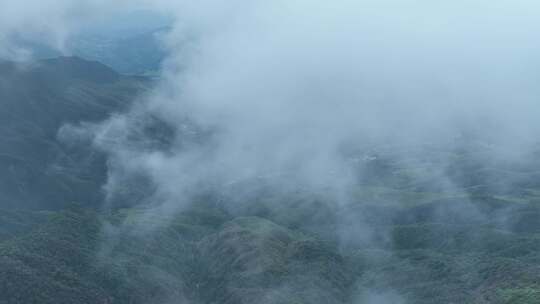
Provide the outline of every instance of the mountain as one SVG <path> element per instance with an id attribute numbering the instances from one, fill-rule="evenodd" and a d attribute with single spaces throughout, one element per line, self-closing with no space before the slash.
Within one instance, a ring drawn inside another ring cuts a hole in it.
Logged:
<path id="1" fill-rule="evenodd" d="M 23 51 L 28 57 L 39 60 L 66 55 L 76 56 L 87 60 L 98 61 L 110 67 L 121 74 L 132 75 L 142 75 L 157 76 L 167 52 L 162 38 L 171 30 L 174 20 L 167 14 L 158 13 L 147 9 L 130 9 L 119 14 L 104 14 L 96 17 L 96 19 L 68 35 L 62 43 L 61 47 L 52 43 L 43 37 L 36 37 L 25 35 L 23 31 L 17 31 L 8 35 L 10 45 Z"/>
<path id="2" fill-rule="evenodd" d="M 42 208 L 46 209 L 75 201 L 94 204 L 102 199 L 100 188 L 105 178 L 106 171 L 103 157 L 94 151 L 71 151 L 56 138 L 59 128 L 65 124 L 86 121 L 101 121 L 113 113 L 125 109 L 144 88 L 148 87 L 149 82 L 143 78 L 125 77 L 102 64 L 73 57 L 63 57 L 25 64 L 6 62 L 0 64 L 0 100 L 2 108 L 0 112 L 0 193 L 1 200 L 0 206 L 14 208 Z"/>
<path id="3" fill-rule="evenodd" d="M 449 209 L 455 202 L 446 201 L 408 208 L 391 208 L 383 213 L 370 209 L 368 216 L 390 231 L 386 246 L 358 245 L 348 248 L 337 248 L 334 238 L 322 237 L 301 224 L 306 212 L 298 212 L 293 221 L 298 227 L 284 224 L 279 217 L 231 214 L 215 203 L 196 204 L 172 217 L 137 208 L 122 209 L 109 214 L 98 213 L 75 205 L 61 211 L 45 213 L 8 214 L 0 218 L 0 231 L 9 237 L 0 240 L 0 303 L 311 303 L 537 303 L 540 298 L 538 283 L 540 251 L 538 236 L 539 226 L 533 223 L 524 231 L 494 227 L 490 221 L 477 223 L 448 220 L 440 222 L 430 217 L 422 218 L 427 208 L 435 210 L 444 205 Z M 520 223 L 533 211 L 538 216 L 539 206 L 527 205 L 510 214 Z M 319 227 L 336 234 L 335 223 L 330 222 Z M 154 227 L 142 233 L 138 224 L 142 222 Z M 24 217 L 18 228 L 8 224 Z M 478 201 L 473 204 L 494 204 Z"/>
<path id="4" fill-rule="evenodd" d="M 122 73 L 132 75 L 155 75 L 160 70 L 163 59 L 166 57 L 166 50 L 160 38 L 170 29 L 165 27 L 137 33 L 133 33 L 120 36 L 86 35 L 73 38 L 69 41 L 68 46 L 73 54 L 85 58 L 101 62 L 109 66 Z"/>
<path id="5" fill-rule="evenodd" d="M 540 187 L 539 180 L 540 164 L 535 157 L 515 162 L 485 161 L 486 144 L 470 141 L 457 150 L 438 150 L 422 147 L 409 158 L 396 158 L 401 149 L 379 147 L 375 153 L 354 163 L 371 178 L 359 178 L 349 203 L 340 205 L 324 194 L 299 191 L 281 192 L 271 188 L 233 200 L 223 193 L 209 193 L 195 197 L 181 209 L 160 209 L 155 202 L 136 204 L 130 201 L 104 208 L 101 188 L 107 178 L 107 157 L 83 140 L 69 144 L 59 139 L 59 130 L 67 124 L 102 121 L 115 113 L 124 111 L 142 94 L 153 86 L 147 78 L 125 76 L 100 63 L 73 57 L 62 57 L 25 64 L 0 61 L 0 242 L 0 304 L 53 303 L 161 304 L 166 303 L 220 304 L 253 303 L 359 304 L 454 303 L 540 304 Z M 166 124 L 154 119 L 147 133 L 133 133 L 134 141 L 151 137 L 157 145 L 167 142 Z M 444 187 L 437 183 L 441 159 L 446 165 L 444 174 L 456 188 Z M 241 192 L 251 181 L 233 184 L 231 192 Z"/>
<path id="6" fill-rule="evenodd" d="M 65 50 L 61 51 L 45 44 L 18 37 L 13 37 L 13 43 L 20 48 L 28 51 L 33 58 L 42 60 L 61 56 L 65 53 L 92 61 L 98 61 L 112 68 L 120 73 L 128 75 L 146 75 L 153 76 L 157 75 L 163 61 L 166 56 L 166 48 L 162 41 L 162 37 L 171 29 L 166 26 L 158 26 L 160 27 L 148 28 L 125 29 L 114 31 L 107 31 L 103 29 L 81 33 L 72 37 L 66 41 Z"/>

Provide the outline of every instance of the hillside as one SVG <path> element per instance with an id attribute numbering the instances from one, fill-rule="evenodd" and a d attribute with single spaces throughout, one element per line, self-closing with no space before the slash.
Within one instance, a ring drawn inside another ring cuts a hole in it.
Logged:
<path id="1" fill-rule="evenodd" d="M 309 227 L 291 227 L 273 217 L 249 216 L 232 214 L 213 204 L 200 204 L 176 215 L 173 219 L 158 215 L 148 218 L 146 209 L 123 209 L 106 216 L 74 206 L 64 211 L 46 214 L 28 213 L 22 217 L 32 224 L 19 223 L 16 228 L 9 222 L 17 222 L 19 215 L 5 215 L 0 223 L 3 235 L 13 235 L 0 243 L 0 287 L 3 303 L 167 303 L 252 303 L 257 300 L 266 303 L 380 303 L 461 303 L 537 303 L 540 295 L 538 283 L 540 255 L 538 228 L 534 224 L 526 228 L 502 229 L 489 221 L 478 223 L 460 223 L 453 220 L 441 221 L 424 217 L 427 210 L 441 207 L 452 202 L 432 202 L 419 207 L 389 209 L 397 215 L 385 225 L 390 237 L 384 246 L 352 245 L 348 248 L 335 247 L 335 238 L 324 237 L 310 231 Z M 537 205 L 525 205 L 508 214 L 521 222 L 540 211 Z M 147 232 L 137 232 L 142 221 L 156 226 Z M 290 221 L 298 226 L 307 214 L 303 211 Z M 335 223 L 320 227 L 336 233 Z M 382 223 L 384 219 L 377 218 L 374 210 L 371 219 Z M 479 200 L 475 204 L 490 204 Z"/>
<path id="2" fill-rule="evenodd" d="M 104 63 L 118 71 L 125 74 L 136 75 L 152 75 L 157 74 L 166 55 L 165 49 L 160 40 L 163 35 L 167 32 L 168 28 L 159 28 L 139 33 L 122 36 L 121 38 L 96 35 L 90 35 L 78 37 L 69 42 L 71 48 L 73 53 L 79 56 Z"/>
<path id="3" fill-rule="evenodd" d="M 113 113 L 127 108 L 133 100 L 149 83 L 142 78 L 126 77 L 99 63 L 87 61 L 76 57 L 63 57 L 23 65 L 7 62 L 0 64 L 0 99 L 2 106 L 0 113 L 0 192 L 2 200 L 0 206 L 15 208 L 50 208 L 74 201 L 84 202 L 91 205 L 101 200 L 100 188 L 106 174 L 104 160 L 97 154 L 83 147 L 74 152 L 64 145 L 57 138 L 58 129 L 64 124 L 85 121 L 101 121 Z"/>
<path id="4" fill-rule="evenodd" d="M 436 150 L 427 145 L 410 152 L 394 147 L 371 147 L 369 158 L 359 152 L 350 152 L 351 164 L 359 173 L 348 203 L 344 205 L 322 191 L 311 192 L 295 188 L 285 192 L 265 185 L 265 179 L 232 183 L 226 192 L 216 193 L 205 188 L 181 209 L 161 209 L 158 203 L 136 204 L 128 200 L 104 209 L 102 185 L 107 181 L 107 157 L 84 141 L 68 144 L 58 138 L 58 130 L 67 123 L 97 122 L 124 110 L 152 85 L 147 79 L 124 76 L 100 63 L 69 57 L 41 61 L 25 65 L 0 62 L 0 304 L 55 303 L 159 304 L 166 303 L 224 304 L 249 303 L 348 303 L 352 304 L 455 303 L 531 304 L 540 302 L 540 164 L 534 156 L 512 161 L 486 160 L 492 146 L 467 138 L 457 138 L 459 149 Z M 157 126 L 148 133 L 134 133 L 135 141 L 150 137 L 160 144 L 176 134 L 161 132 L 166 122 L 152 121 Z M 130 190 L 146 191 L 136 183 Z M 448 184 L 441 185 L 441 175 L 446 176 Z"/>

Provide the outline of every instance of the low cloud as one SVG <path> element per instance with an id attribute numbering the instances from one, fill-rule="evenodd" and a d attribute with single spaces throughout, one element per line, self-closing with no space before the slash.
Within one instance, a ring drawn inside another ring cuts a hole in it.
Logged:
<path id="1" fill-rule="evenodd" d="M 507 151 L 528 151 L 533 147 L 539 127 L 534 114 L 538 113 L 537 58 L 531 51 L 536 48 L 534 26 L 538 23 L 531 12 L 540 8 L 531 1 L 489 3 L 485 1 L 459 2 L 438 5 L 424 1 L 346 1 L 338 4 L 297 0 L 266 2 L 236 2 L 208 1 L 199 4 L 162 2 L 157 5 L 176 13 L 177 23 L 167 38 L 173 54 L 165 67 L 163 80 L 142 111 L 152 113 L 167 123 L 175 130 L 185 130 L 187 120 L 198 129 L 213 130 L 206 135 L 209 143 L 186 146 L 184 137 L 179 136 L 174 140 L 185 143 L 174 145 L 167 153 L 136 151 L 136 163 L 153 178 L 160 192 L 174 201 L 195 184 L 212 181 L 223 184 L 269 176 L 285 177 L 306 187 L 331 188 L 338 193 L 347 189 L 353 175 L 346 151 L 387 145 L 409 146 L 430 143 L 450 148 L 463 133 L 470 133 L 494 147 L 493 152 L 504 157 L 521 157 Z M 280 184 L 285 178 L 275 178 Z M 114 117 L 108 124 L 116 124 Z"/>

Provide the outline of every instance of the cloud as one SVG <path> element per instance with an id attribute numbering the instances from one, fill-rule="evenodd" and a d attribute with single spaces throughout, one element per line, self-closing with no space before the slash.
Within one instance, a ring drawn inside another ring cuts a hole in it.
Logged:
<path id="1" fill-rule="evenodd" d="M 177 23 L 167 38 L 173 53 L 164 72 L 164 80 L 148 103 L 148 109 L 179 130 L 185 127 L 186 118 L 203 128 L 217 130 L 212 137 L 212 150 L 205 146 L 183 147 L 166 154 L 141 152 L 136 161 L 152 176 L 161 190 L 177 200 L 185 182 L 190 186 L 213 178 L 218 184 L 264 176 L 291 176 L 296 181 L 310 186 L 344 188 L 350 181 L 351 173 L 342 156 L 343 149 L 374 143 L 378 145 L 393 143 L 402 145 L 433 141 L 446 145 L 466 129 L 503 148 L 529 147 L 540 126 L 534 118 L 540 107 L 536 101 L 539 58 L 533 52 L 537 47 L 534 28 L 538 23 L 531 12 L 540 8 L 531 1 L 468 2 L 460 1 L 438 5 L 427 1 L 344 1 L 337 3 L 297 0 L 264 2 L 226 1 L 178 2 L 160 1 L 156 5 L 176 13 Z"/>
<path id="2" fill-rule="evenodd" d="M 95 0 L 32 0 L 24 1 L 0 0 L 0 58 L 19 59 L 31 59 L 33 54 L 31 49 L 20 44 L 21 40 L 27 42 L 44 45 L 62 52 L 68 52 L 65 45 L 68 38 L 73 34 L 87 27 L 107 16 L 124 13 L 144 7 L 141 1 L 136 1 L 119 0 L 115 1 Z"/>

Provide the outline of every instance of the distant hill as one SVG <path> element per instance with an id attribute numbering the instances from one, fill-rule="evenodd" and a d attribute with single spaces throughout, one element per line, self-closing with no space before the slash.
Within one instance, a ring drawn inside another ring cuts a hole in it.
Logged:
<path id="1" fill-rule="evenodd" d="M 171 28 L 174 21 L 169 15 L 144 9 L 127 10 L 119 14 L 96 16 L 97 20 L 72 32 L 60 46 L 51 44 L 39 37 L 24 35 L 24 33 L 10 33 L 9 39 L 10 45 L 17 49 L 24 50 L 23 55 L 35 60 L 39 60 L 69 55 L 100 62 L 112 68 L 122 74 L 156 76 L 166 55 L 166 50 L 161 39 Z"/>
<path id="2" fill-rule="evenodd" d="M 83 33 L 70 38 L 66 41 L 65 52 L 84 59 L 98 61 L 109 66 L 120 73 L 128 75 L 148 75 L 152 76 L 157 75 L 161 67 L 162 62 L 166 56 L 166 50 L 160 38 L 170 29 L 167 27 L 159 27 L 151 29 L 126 30 L 119 32 L 110 33 L 104 32 L 93 32 Z M 13 38 L 15 44 L 22 49 L 28 50 L 33 58 L 40 60 L 62 56 L 62 52 L 45 44 L 34 41 L 30 41 L 21 37 Z"/>
<path id="3" fill-rule="evenodd" d="M 139 33 L 117 36 L 91 35 L 76 37 L 68 42 L 68 47 L 73 54 L 87 59 L 99 61 L 112 67 L 121 73 L 135 75 L 155 75 L 160 68 L 162 62 L 166 55 L 166 51 L 160 39 L 170 28 L 163 27 Z"/>
<path id="4" fill-rule="evenodd" d="M 63 57 L 23 64 L 8 62 L 0 63 L 0 200 L 0 205 L 21 208 L 31 207 L 36 208 L 57 206 L 72 201 L 91 203 L 100 200 L 101 195 L 99 190 L 105 175 L 104 163 L 95 152 L 89 152 L 82 156 L 81 151 L 74 154 L 57 141 L 57 131 L 63 124 L 84 121 L 101 121 L 112 113 L 126 108 L 130 103 L 150 83 L 144 79 L 123 76 L 103 64 L 74 57 Z M 87 166 L 80 166 L 81 161 L 88 162 Z"/>

